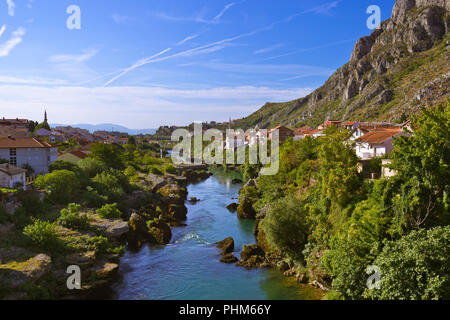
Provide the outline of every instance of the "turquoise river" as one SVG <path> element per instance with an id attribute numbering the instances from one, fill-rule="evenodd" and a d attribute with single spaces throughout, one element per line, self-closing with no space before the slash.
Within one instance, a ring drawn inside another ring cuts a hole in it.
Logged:
<path id="1" fill-rule="evenodd" d="M 240 185 L 231 184 L 232 175 L 221 170 L 215 170 L 214 176 L 205 181 L 188 186 L 189 197 L 196 197 L 202 201 L 195 204 L 187 204 L 188 210 L 187 227 L 172 228 L 173 235 L 171 243 L 165 246 L 146 246 L 137 252 L 127 251 L 121 259 L 118 279 L 110 288 L 109 298 L 116 299 L 147 300 L 212 300 L 225 299 L 229 300 L 300 299 L 320 299 L 320 291 L 309 286 L 297 284 L 295 279 L 285 277 L 277 271 L 268 269 L 256 270 L 247 270 L 243 268 L 219 262 L 220 255 L 215 243 L 231 236 L 235 241 L 235 254 L 238 258 L 244 244 L 256 243 L 253 235 L 254 221 L 237 219 L 236 214 L 227 211 L 226 206 L 232 202 L 236 202 Z"/>

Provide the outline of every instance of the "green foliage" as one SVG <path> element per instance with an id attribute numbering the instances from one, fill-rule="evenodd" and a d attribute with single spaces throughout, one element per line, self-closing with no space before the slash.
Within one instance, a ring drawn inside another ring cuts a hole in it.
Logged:
<path id="1" fill-rule="evenodd" d="M 172 165 L 174 164 L 168 164 L 164 165 L 164 173 L 169 174 L 178 175 L 178 170 Z"/>
<path id="2" fill-rule="evenodd" d="M 26 175 L 29 176 L 33 175 L 35 172 L 35 170 L 27 163 L 26 163 L 22 165 L 22 168 L 26 170 L 27 170 L 27 171 Z"/>
<path id="3" fill-rule="evenodd" d="M 35 217 L 44 216 L 49 213 L 51 209 L 48 203 L 41 201 L 39 195 L 35 194 L 31 194 L 27 196 L 26 196 L 22 199 L 21 206 L 24 210 L 27 215 Z"/>
<path id="4" fill-rule="evenodd" d="M 107 238 L 102 236 L 97 236 L 95 237 L 91 237 L 87 239 L 85 244 L 88 251 L 95 251 L 97 255 L 98 254 L 101 254 L 106 253 L 109 248 L 110 248 L 110 244 Z"/>
<path id="5" fill-rule="evenodd" d="M 107 171 L 108 168 L 107 168 L 106 164 L 101 161 L 97 159 L 91 158 L 86 158 L 82 160 L 80 160 L 77 164 L 77 166 L 81 168 L 82 171 L 86 174 L 88 178 L 92 178 L 96 176 L 98 174 L 102 172 Z"/>
<path id="6" fill-rule="evenodd" d="M 128 166 L 125 170 L 124 172 L 125 176 L 129 178 L 131 181 L 135 181 L 137 180 L 139 176 L 137 170 L 132 166 Z"/>
<path id="7" fill-rule="evenodd" d="M 49 291 L 45 286 L 40 285 L 30 282 L 25 283 L 22 288 L 23 290 L 31 300 L 47 300 L 51 299 L 51 295 Z"/>
<path id="8" fill-rule="evenodd" d="M 88 216 L 84 214 L 80 214 L 81 206 L 71 202 L 68 206 L 68 208 L 61 209 L 59 218 L 57 219 L 57 223 L 62 226 L 70 229 L 81 230 L 81 231 L 89 229 L 90 225 L 89 224 L 89 220 Z"/>
<path id="9" fill-rule="evenodd" d="M 49 125 L 46 121 L 45 121 L 41 123 L 36 126 L 35 125 L 34 132 L 35 132 L 41 129 L 46 129 L 50 131 L 51 129 Z"/>
<path id="10" fill-rule="evenodd" d="M 57 228 L 55 224 L 47 221 L 44 221 L 36 219 L 32 224 L 25 227 L 23 231 L 24 235 L 28 237 L 32 244 L 41 249 L 47 252 L 60 248 L 60 242 L 58 236 Z"/>
<path id="11" fill-rule="evenodd" d="M 12 218 L 6 211 L 4 207 L 0 204 L 0 224 L 5 224 L 9 222 L 11 222 Z"/>
<path id="12" fill-rule="evenodd" d="M 438 227 L 427 230 L 422 229 L 415 231 L 397 241 L 392 241 L 388 242 L 381 253 L 375 260 L 374 264 L 380 268 L 381 272 L 381 289 L 377 290 L 365 290 L 364 297 L 374 299 L 389 300 L 387 299 L 404 300 L 450 300 L 450 226 Z"/>
<path id="13" fill-rule="evenodd" d="M 156 166 L 148 166 L 148 173 L 151 174 L 159 175 L 163 175 L 163 172 Z"/>
<path id="14" fill-rule="evenodd" d="M 276 200 L 269 208 L 267 215 L 263 221 L 262 226 L 266 236 L 266 238 L 271 245 L 287 253 L 294 258 L 302 258 L 301 254 L 307 242 L 307 238 L 309 230 L 306 220 L 307 211 L 304 207 L 304 203 L 292 196 Z"/>
<path id="15" fill-rule="evenodd" d="M 93 208 L 98 208 L 102 206 L 107 203 L 108 197 L 106 196 L 100 195 L 98 191 L 93 189 L 90 185 L 89 185 L 83 193 L 83 203 L 86 207 Z"/>
<path id="16" fill-rule="evenodd" d="M 448 99 L 446 108 L 440 105 L 435 108 L 430 108 L 422 111 L 422 114 L 414 119 L 412 125 L 414 129 L 412 135 L 398 137 L 394 142 L 394 149 L 391 156 L 392 160 L 391 168 L 397 171 L 397 179 L 402 182 L 399 191 L 395 196 L 395 210 L 407 229 L 428 226 L 446 225 L 450 223 L 449 204 L 448 197 L 450 193 L 450 167 L 450 103 Z"/>
<path id="17" fill-rule="evenodd" d="M 101 172 L 95 176 L 91 181 L 95 183 L 95 187 L 101 195 L 108 197 L 108 201 L 118 201 L 124 198 L 125 194 L 122 184 L 123 180 L 117 176 L 110 172 Z"/>
<path id="18" fill-rule="evenodd" d="M 47 194 L 49 200 L 55 203 L 65 204 L 72 200 L 76 195 L 80 188 L 80 184 L 75 173 L 71 171 L 65 170 L 61 170 L 59 171 L 55 171 L 44 176 L 40 176 L 35 180 L 35 185 L 38 189 L 45 190 Z"/>
<path id="19" fill-rule="evenodd" d="M 121 151 L 117 146 L 113 145 L 105 144 L 96 142 L 91 147 L 91 152 L 89 155 L 90 158 L 96 159 L 106 164 L 107 167 L 114 169 L 123 170 L 125 166 L 122 159 Z"/>
<path id="20" fill-rule="evenodd" d="M 96 211 L 97 215 L 98 213 L 100 217 L 108 219 L 120 218 L 122 216 L 122 212 L 119 212 L 121 211 L 117 209 L 117 203 L 112 203 L 114 204 L 107 204 L 105 205 L 101 208 Z"/>

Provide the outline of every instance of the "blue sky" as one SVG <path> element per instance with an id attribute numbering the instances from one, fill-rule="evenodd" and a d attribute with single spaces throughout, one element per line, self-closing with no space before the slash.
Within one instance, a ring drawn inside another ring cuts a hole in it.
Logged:
<path id="1" fill-rule="evenodd" d="M 354 44 L 358 38 L 371 33 L 365 24 L 369 16 L 365 11 L 369 5 L 378 5 L 381 9 L 382 21 L 390 17 L 395 0 L 344 0 L 340 1 L 284 0 L 102 0 L 0 0 L 0 116 L 41 120 L 45 107 L 51 123 L 114 123 L 133 128 L 153 128 L 162 125 L 184 125 L 194 121 L 224 121 L 245 116 L 255 111 L 266 102 L 286 101 L 301 97 L 322 85 L 333 72 L 348 61 Z M 66 11 L 70 5 L 77 5 L 81 11 L 81 29 L 67 29 L 66 21 L 70 15 Z"/>

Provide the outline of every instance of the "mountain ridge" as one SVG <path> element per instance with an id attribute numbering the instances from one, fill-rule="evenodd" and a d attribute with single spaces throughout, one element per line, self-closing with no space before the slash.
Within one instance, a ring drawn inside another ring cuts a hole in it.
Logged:
<path id="1" fill-rule="evenodd" d="M 92 133 L 95 131 L 115 131 L 127 133 L 131 135 L 146 134 L 154 134 L 157 129 L 130 129 L 124 126 L 119 125 L 115 124 L 106 123 L 100 124 L 95 125 L 91 124 L 73 124 L 69 125 L 65 124 L 50 124 L 51 128 L 58 127 L 71 126 L 71 127 L 83 129 L 87 130 Z"/>
<path id="2" fill-rule="evenodd" d="M 345 120 L 371 120 L 401 122 L 425 106 L 435 104 L 449 97 L 450 61 L 449 31 L 450 27 L 450 0 L 397 0 L 394 6 L 391 18 L 381 23 L 380 27 L 367 36 L 361 38 L 356 42 L 348 63 L 341 67 L 326 81 L 324 85 L 305 97 L 284 103 L 266 103 L 261 109 L 235 123 L 235 127 L 248 129 L 253 127 L 268 128 L 278 125 L 297 127 L 304 125 L 315 126 L 328 119 Z"/>

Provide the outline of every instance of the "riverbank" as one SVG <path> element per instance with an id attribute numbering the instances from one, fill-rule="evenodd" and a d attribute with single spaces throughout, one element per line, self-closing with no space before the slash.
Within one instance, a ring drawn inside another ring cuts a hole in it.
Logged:
<path id="1" fill-rule="evenodd" d="M 227 204 L 237 199 L 241 184 L 233 184 L 232 180 L 238 177 L 236 172 L 227 172 L 219 168 L 213 170 L 215 175 L 202 182 L 187 185 L 188 196 L 198 198 L 200 202 L 186 204 L 188 212 L 185 226 L 172 226 L 172 240 L 166 245 L 143 245 L 139 251 L 127 250 L 121 259 L 117 282 L 113 284 L 105 297 L 112 299 L 193 299 L 197 300 L 212 299 L 320 299 L 322 293 L 315 288 L 297 283 L 291 279 L 285 277 L 276 270 L 266 269 L 251 270 L 219 262 L 220 252 L 215 243 L 231 236 L 235 241 L 234 254 L 239 257 L 244 245 L 256 242 L 253 233 L 254 221 L 238 219 L 235 214 L 226 209 Z"/>

